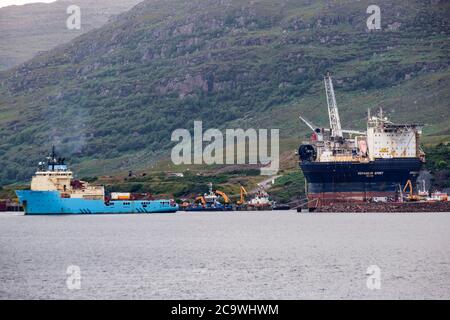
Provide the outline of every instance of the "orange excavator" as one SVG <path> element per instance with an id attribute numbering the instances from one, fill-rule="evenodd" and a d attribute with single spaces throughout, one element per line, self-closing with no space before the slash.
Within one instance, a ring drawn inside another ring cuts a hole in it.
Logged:
<path id="1" fill-rule="evenodd" d="M 237 202 L 238 205 L 243 205 L 245 202 L 245 196 L 249 194 L 248 193 L 244 187 L 242 186 L 240 186 L 240 200 L 238 201 Z"/>
<path id="2" fill-rule="evenodd" d="M 228 204 L 231 202 L 229 198 L 224 192 L 217 190 L 213 192 L 215 195 L 220 196 L 223 198 L 225 203 Z M 195 197 L 194 203 L 196 203 L 201 202 L 203 206 L 205 206 L 207 202 L 205 198 L 205 196 L 200 196 L 196 198 Z"/>
<path id="3" fill-rule="evenodd" d="M 416 195 L 413 194 L 413 188 L 411 180 L 408 180 L 403 190 L 403 192 L 407 192 L 406 191 L 409 187 L 409 194 L 407 195 L 407 199 L 410 201 L 419 201 L 424 199 L 420 196 Z"/>
<path id="4" fill-rule="evenodd" d="M 200 203 L 201 203 L 203 207 L 210 207 L 208 206 L 216 207 L 218 203 L 219 205 L 218 199 L 219 197 L 223 198 L 224 204 L 226 205 L 230 205 L 231 203 L 230 198 L 223 192 L 219 190 L 217 190 L 213 191 L 212 184 L 213 183 L 209 183 L 209 192 L 197 197 L 194 201 L 195 204 Z"/>
<path id="5" fill-rule="evenodd" d="M 228 204 L 230 203 L 230 199 L 229 198 L 224 192 L 217 190 L 215 192 L 216 195 L 221 196 L 224 200 L 225 203 Z"/>
<path id="6" fill-rule="evenodd" d="M 206 205 L 206 201 L 203 196 L 198 196 L 200 197 L 195 198 L 194 203 L 196 203 L 201 202 L 204 207 Z"/>

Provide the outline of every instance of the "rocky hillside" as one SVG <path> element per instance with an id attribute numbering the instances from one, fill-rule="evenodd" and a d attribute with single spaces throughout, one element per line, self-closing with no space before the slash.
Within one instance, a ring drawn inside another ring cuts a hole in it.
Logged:
<path id="1" fill-rule="evenodd" d="M 63 0 L 59 0 L 55 2 L 47 4 L 43 3 L 37 3 L 18 6 L 11 6 L 0 8 L 0 69 L 7 69 L 20 64 L 30 59 L 39 52 L 50 50 L 60 44 L 65 43 L 82 34 L 105 24 L 109 19 L 118 14 L 126 11 L 142 0 L 79 0 L 75 1 Z M 69 16 L 66 11 L 69 6 L 74 4 L 79 5 L 81 12 L 81 28 L 70 30 L 66 27 L 66 21 Z"/>
<path id="2" fill-rule="evenodd" d="M 345 127 L 363 128 L 366 108 L 382 106 L 396 120 L 428 123 L 425 134 L 440 137 L 449 136 L 450 87 L 448 1 L 378 1 L 382 13 L 381 30 L 368 32 L 366 9 L 373 1 L 273 0 L 147 0 L 99 29 L 87 33 L 70 42 L 0 75 L 0 158 L 3 168 L 0 172 L 0 182 L 5 183 L 29 179 L 39 157 L 55 144 L 65 152 L 83 175 L 97 174 L 147 165 L 157 158 L 169 154 L 171 132 L 177 128 L 193 128 L 193 120 L 203 120 L 205 127 L 249 127 L 280 128 L 283 139 L 298 140 L 309 131 L 298 122 L 297 115 L 301 113 L 314 122 L 326 126 L 327 115 L 322 76 L 326 71 L 333 71 L 341 117 Z"/>

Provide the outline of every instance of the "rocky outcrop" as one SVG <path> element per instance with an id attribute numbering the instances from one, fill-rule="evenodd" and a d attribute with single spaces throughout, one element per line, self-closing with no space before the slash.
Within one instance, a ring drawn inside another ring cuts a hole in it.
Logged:
<path id="1" fill-rule="evenodd" d="M 205 92 L 212 91 L 212 84 L 208 83 L 200 74 L 196 75 L 192 75 L 188 74 L 184 78 L 180 78 L 169 80 L 167 84 L 158 86 L 156 90 L 159 94 L 164 95 L 170 92 L 177 92 L 180 98 L 183 98 L 188 95 L 198 90 Z"/>

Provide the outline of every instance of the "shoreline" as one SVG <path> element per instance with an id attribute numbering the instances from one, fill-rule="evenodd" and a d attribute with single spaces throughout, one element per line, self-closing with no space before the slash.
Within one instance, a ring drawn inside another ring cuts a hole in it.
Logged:
<path id="1" fill-rule="evenodd" d="M 336 203 L 327 206 L 323 206 L 313 209 L 314 212 L 321 213 L 341 213 L 345 212 L 350 213 L 417 213 L 444 212 L 450 212 L 450 202 L 419 202 L 397 203 Z"/>

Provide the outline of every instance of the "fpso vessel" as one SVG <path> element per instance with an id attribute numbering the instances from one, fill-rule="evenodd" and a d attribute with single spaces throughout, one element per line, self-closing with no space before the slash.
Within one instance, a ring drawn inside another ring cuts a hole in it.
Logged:
<path id="1" fill-rule="evenodd" d="M 53 148 L 51 155 L 47 157 L 47 161 L 39 163 L 39 167 L 32 179 L 31 184 L 31 190 L 17 190 L 16 193 L 22 206 L 27 215 L 73 214 L 104 214 L 127 213 L 169 213 L 178 211 L 178 205 L 172 200 L 134 199 L 131 194 L 116 194 L 119 196 L 110 198 L 105 196 L 105 191 L 103 186 L 93 186 L 86 182 L 75 180 L 73 178 L 73 173 L 69 171 L 64 159 L 57 157 Z"/>
<path id="2" fill-rule="evenodd" d="M 298 152 L 300 166 L 306 179 L 306 188 L 308 199 L 308 206 L 312 208 L 339 202 L 384 202 L 401 201 L 401 193 L 404 186 L 410 181 L 414 184 L 425 161 L 425 155 L 420 148 L 420 140 L 423 125 L 417 124 L 400 124 L 394 123 L 384 116 L 381 108 L 378 114 L 373 116 L 368 111 L 367 131 L 342 130 L 331 77 L 328 73 L 324 79 L 327 99 L 330 128 L 320 128 L 311 124 L 304 118 L 300 117 L 313 131 L 310 141 L 301 145 Z"/>

